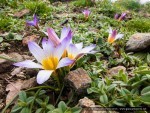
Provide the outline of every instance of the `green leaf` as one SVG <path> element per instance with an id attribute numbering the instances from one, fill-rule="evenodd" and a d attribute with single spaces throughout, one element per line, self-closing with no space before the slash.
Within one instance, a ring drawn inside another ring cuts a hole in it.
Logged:
<path id="1" fill-rule="evenodd" d="M 141 95 L 145 95 L 149 93 L 150 93 L 150 86 L 145 87 L 141 92 Z"/>
<path id="2" fill-rule="evenodd" d="M 40 106 L 41 104 L 42 106 L 43 102 L 41 99 L 37 98 L 36 101 Z"/>
<path id="3" fill-rule="evenodd" d="M 55 108 L 53 105 L 49 104 L 45 107 L 49 110 L 54 110 Z"/>
<path id="4" fill-rule="evenodd" d="M 22 35 L 18 35 L 18 34 L 14 36 L 14 40 L 22 40 Z"/>
<path id="5" fill-rule="evenodd" d="M 150 105 L 150 93 L 145 93 L 145 94 L 141 96 L 141 101 L 146 104 L 149 105 Z"/>
<path id="6" fill-rule="evenodd" d="M 54 111 L 50 111 L 47 113 L 65 113 L 61 111 L 62 110 L 58 108 L 56 109 L 52 110 Z"/>
<path id="7" fill-rule="evenodd" d="M 125 103 L 124 99 L 117 99 L 112 103 L 118 106 L 122 106 L 122 107 L 126 105 L 126 101 Z"/>
<path id="8" fill-rule="evenodd" d="M 22 109 L 23 108 L 19 106 L 15 106 L 15 108 L 14 106 L 11 112 L 12 113 L 14 113 Z"/>
<path id="9" fill-rule="evenodd" d="M 36 98 L 32 96 L 32 97 L 27 98 L 27 104 L 29 104 Z"/>
<path id="10" fill-rule="evenodd" d="M 25 91 L 21 91 L 19 94 L 19 99 L 24 102 L 26 102 L 27 98 L 26 93 Z"/>
<path id="11" fill-rule="evenodd" d="M 75 107 L 71 108 L 72 113 L 80 113 L 82 109 L 81 107 Z"/>
<path id="12" fill-rule="evenodd" d="M 88 94 L 95 93 L 99 93 L 99 89 L 95 87 L 90 87 L 92 88 L 88 88 L 87 91 Z"/>
<path id="13" fill-rule="evenodd" d="M 29 113 L 29 108 L 26 107 L 22 109 L 20 113 Z"/>
<path id="14" fill-rule="evenodd" d="M 108 85 L 107 92 L 113 91 L 112 90 L 114 89 L 116 89 L 114 88 L 118 85 L 117 84 L 113 84 L 109 86 Z"/>
<path id="15" fill-rule="evenodd" d="M 147 57 L 147 63 L 150 64 L 150 54 L 148 52 Z"/>
<path id="16" fill-rule="evenodd" d="M 0 43 L 3 42 L 3 37 L 0 37 Z"/>
<path id="17" fill-rule="evenodd" d="M 37 109 L 35 113 L 42 113 L 42 109 L 44 108 L 41 108 Z"/>
<path id="18" fill-rule="evenodd" d="M 104 94 L 100 96 L 100 102 L 104 104 L 107 104 L 108 102 L 108 98 L 106 94 Z"/>
<path id="19" fill-rule="evenodd" d="M 67 108 L 67 105 L 62 101 L 60 101 L 58 105 L 58 108 L 60 108 L 62 112 L 65 112 Z"/>

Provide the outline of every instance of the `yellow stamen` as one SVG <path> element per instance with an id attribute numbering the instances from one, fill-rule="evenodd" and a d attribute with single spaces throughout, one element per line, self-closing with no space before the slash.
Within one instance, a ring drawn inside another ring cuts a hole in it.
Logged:
<path id="1" fill-rule="evenodd" d="M 45 70 L 55 70 L 58 64 L 58 62 L 59 62 L 57 57 L 50 57 L 43 59 L 42 64 L 42 65 Z"/>
<path id="2" fill-rule="evenodd" d="M 68 57 L 67 56 L 67 50 L 64 50 L 64 52 L 62 56 L 62 58 Z"/>
<path id="3" fill-rule="evenodd" d="M 68 58 L 72 59 L 72 60 L 76 57 L 72 54 L 68 53 Z"/>

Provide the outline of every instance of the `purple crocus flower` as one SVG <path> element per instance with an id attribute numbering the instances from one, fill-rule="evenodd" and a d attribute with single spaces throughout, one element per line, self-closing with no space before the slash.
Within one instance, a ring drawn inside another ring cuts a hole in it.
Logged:
<path id="1" fill-rule="evenodd" d="M 126 15 L 128 14 L 126 13 L 122 13 L 121 15 L 119 14 L 115 14 L 114 19 L 119 20 L 117 21 L 121 21 L 124 20 Z"/>
<path id="2" fill-rule="evenodd" d="M 120 21 L 124 20 L 126 15 L 128 14 L 126 13 L 122 13 L 118 20 L 119 21 Z"/>
<path id="3" fill-rule="evenodd" d="M 32 21 L 28 21 L 27 19 L 26 24 L 30 26 L 34 26 L 35 28 L 39 30 L 38 21 L 38 19 L 36 15 L 34 13 L 33 20 Z"/>
<path id="4" fill-rule="evenodd" d="M 115 40 L 120 39 L 125 35 L 117 33 L 117 30 L 112 30 L 110 27 L 108 33 L 109 31 L 108 42 L 109 43 L 113 43 Z"/>
<path id="5" fill-rule="evenodd" d="M 118 20 L 117 19 L 119 18 L 119 14 L 115 14 L 114 19 Z"/>
<path id="6" fill-rule="evenodd" d="M 31 60 L 26 60 L 21 62 L 15 63 L 13 64 L 16 66 L 24 67 L 29 68 L 38 68 L 42 69 L 38 72 L 37 77 L 37 83 L 40 84 L 41 84 L 48 80 L 51 75 L 56 69 L 67 66 L 71 65 L 71 64 L 75 61 L 68 58 L 69 57 L 62 58 L 62 56 L 66 48 L 69 44 L 72 37 L 70 32 L 61 42 L 61 43 L 56 46 L 56 47 L 51 44 L 51 40 L 45 38 L 42 40 L 42 44 L 43 50 L 37 43 L 33 42 L 28 42 L 28 46 L 30 51 L 36 59 L 39 62 L 37 63 L 36 63 Z"/>
<path id="7" fill-rule="evenodd" d="M 88 19 L 91 12 L 91 11 L 87 9 L 88 10 L 83 10 L 82 12 L 84 15 L 85 19 Z"/>

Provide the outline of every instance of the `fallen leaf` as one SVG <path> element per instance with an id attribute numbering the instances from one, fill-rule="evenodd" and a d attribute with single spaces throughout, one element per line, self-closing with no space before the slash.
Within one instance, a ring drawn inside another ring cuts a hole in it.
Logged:
<path id="1" fill-rule="evenodd" d="M 24 9 L 20 11 L 15 13 L 14 16 L 19 18 L 22 17 L 30 12 L 28 9 Z"/>
<path id="2" fill-rule="evenodd" d="M 6 91 L 10 91 L 9 92 L 6 97 L 6 105 L 10 103 L 13 99 L 16 95 L 17 96 L 22 89 L 27 89 L 32 87 L 36 85 L 36 80 L 34 76 L 33 78 L 31 78 L 27 80 L 18 80 L 15 82 L 13 82 L 7 85 L 6 87 Z"/>
<path id="3" fill-rule="evenodd" d="M 20 73 L 22 71 L 22 67 L 17 67 L 19 68 L 15 68 L 11 73 L 12 77 L 13 76 Z"/>
<path id="4" fill-rule="evenodd" d="M 11 83 L 6 86 L 6 91 L 9 91 L 8 95 L 6 97 L 6 105 L 7 105 L 12 101 L 14 97 L 18 95 L 20 91 L 23 84 L 23 80 L 18 80 L 14 83 Z"/>

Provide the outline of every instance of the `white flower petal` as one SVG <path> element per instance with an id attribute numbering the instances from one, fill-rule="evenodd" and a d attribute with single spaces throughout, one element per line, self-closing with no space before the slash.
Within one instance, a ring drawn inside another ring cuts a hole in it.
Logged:
<path id="1" fill-rule="evenodd" d="M 123 38 L 124 34 L 117 34 L 115 38 L 115 40 Z"/>
<path id="2" fill-rule="evenodd" d="M 80 53 L 90 53 L 90 51 L 91 51 L 97 46 L 94 44 L 91 45 L 86 47 L 82 49 Z"/>
<path id="3" fill-rule="evenodd" d="M 64 58 L 60 60 L 58 65 L 57 68 L 59 68 L 67 66 L 73 63 L 75 61 L 73 60 L 72 60 L 66 57 L 67 58 Z"/>
<path id="4" fill-rule="evenodd" d="M 31 60 L 25 60 L 25 61 L 14 63 L 13 65 L 21 67 L 32 68 L 42 68 L 42 65 L 36 63 Z"/>
<path id="5" fill-rule="evenodd" d="M 37 76 L 37 82 L 38 84 L 42 84 L 43 83 L 49 79 L 53 71 L 54 70 L 43 70 L 39 71 L 39 72 Z"/>
<path id="6" fill-rule="evenodd" d="M 70 44 L 67 48 L 68 55 L 69 54 L 71 54 L 75 57 L 78 55 L 81 49 L 78 49 L 75 44 Z"/>
<path id="7" fill-rule="evenodd" d="M 83 47 L 83 42 L 75 44 L 76 47 L 81 50 Z"/>
<path id="8" fill-rule="evenodd" d="M 44 52 L 38 44 L 34 42 L 28 42 L 28 46 L 30 51 L 37 60 L 37 61 L 41 63 L 41 62 L 45 57 L 45 56 Z"/>

